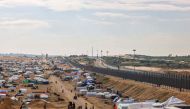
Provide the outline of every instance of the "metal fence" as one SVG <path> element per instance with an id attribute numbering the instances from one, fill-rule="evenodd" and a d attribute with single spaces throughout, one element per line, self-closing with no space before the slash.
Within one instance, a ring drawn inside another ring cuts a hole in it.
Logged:
<path id="1" fill-rule="evenodd" d="M 172 88 L 179 88 L 181 92 L 184 89 L 190 89 L 190 77 L 189 75 L 185 75 L 166 73 L 161 73 L 149 72 L 127 71 L 117 70 L 105 68 L 94 67 L 92 66 L 81 65 L 75 62 L 72 62 L 73 65 L 84 69 L 98 73 L 114 76 L 123 78 L 124 79 L 128 79 L 137 81 L 142 82 L 144 82 L 157 85 L 158 86 L 166 86 Z"/>

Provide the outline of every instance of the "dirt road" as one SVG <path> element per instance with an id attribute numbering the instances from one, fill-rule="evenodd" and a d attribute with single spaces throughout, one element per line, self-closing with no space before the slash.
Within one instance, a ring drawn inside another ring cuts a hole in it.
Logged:
<path id="1" fill-rule="evenodd" d="M 85 99 L 85 98 L 80 97 L 76 100 L 73 100 L 73 98 L 75 94 L 75 93 L 73 90 L 72 92 L 70 91 L 74 89 L 72 85 L 73 84 L 71 84 L 68 82 L 64 82 L 60 80 L 60 78 L 53 76 L 52 75 L 49 79 L 51 83 L 52 82 L 51 86 L 51 90 L 55 92 L 56 93 L 58 93 L 61 97 L 65 98 L 66 97 L 69 101 L 74 102 L 75 102 L 76 106 L 82 106 L 83 108 L 84 109 L 85 105 L 85 103 L 87 103 L 88 109 L 91 109 L 93 105 L 94 104 L 92 104 L 86 100 Z M 100 108 L 99 108 L 95 106 L 94 105 L 94 109 L 102 109 Z M 62 92 L 63 91 L 65 92 Z"/>

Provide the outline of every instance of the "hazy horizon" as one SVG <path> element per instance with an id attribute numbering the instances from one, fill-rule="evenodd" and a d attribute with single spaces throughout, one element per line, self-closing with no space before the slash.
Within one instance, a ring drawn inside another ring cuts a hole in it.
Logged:
<path id="1" fill-rule="evenodd" d="M 94 0 L 90 1 L 86 0 L 0 0 L 0 41 L 1 39 L 0 48 L 0 53 L 12 53 L 35 54 L 39 54 L 61 55 L 86 54 L 91 55 L 91 48 L 94 47 L 94 55 L 96 55 L 98 50 L 100 55 L 100 50 L 108 51 L 110 55 L 133 54 L 133 49 L 137 49 L 137 54 L 156 56 L 166 56 L 170 54 L 177 55 L 190 55 L 190 36 L 190 0 L 110 0 Z"/>

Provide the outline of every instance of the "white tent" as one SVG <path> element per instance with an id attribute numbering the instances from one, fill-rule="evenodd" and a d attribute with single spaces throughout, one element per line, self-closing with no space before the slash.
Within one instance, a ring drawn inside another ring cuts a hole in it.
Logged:
<path id="1" fill-rule="evenodd" d="M 6 94 L 0 94 L 0 99 L 1 99 L 6 97 Z"/>
<path id="2" fill-rule="evenodd" d="M 182 104 L 186 102 L 184 101 L 183 101 L 173 96 L 171 97 L 166 101 L 162 103 L 156 103 L 152 105 L 155 107 L 165 107 L 172 106 L 178 104 Z"/>
<path id="3" fill-rule="evenodd" d="M 22 93 L 27 93 L 27 89 L 23 88 L 21 88 L 18 90 Z"/>
<path id="4" fill-rule="evenodd" d="M 173 96 L 171 97 L 166 101 L 164 102 L 164 106 L 169 106 L 178 104 L 182 104 L 186 102 L 184 101 L 183 101 Z"/>
<path id="5" fill-rule="evenodd" d="M 48 95 L 44 94 L 41 94 L 40 97 L 42 99 L 48 99 Z"/>

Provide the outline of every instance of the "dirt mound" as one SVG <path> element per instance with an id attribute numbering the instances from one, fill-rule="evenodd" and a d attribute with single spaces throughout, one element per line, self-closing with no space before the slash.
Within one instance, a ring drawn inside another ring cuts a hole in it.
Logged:
<path id="1" fill-rule="evenodd" d="M 44 102 L 46 101 L 38 100 L 34 100 L 36 101 L 32 101 L 29 105 L 29 107 L 36 108 L 36 107 L 39 108 L 43 108 L 45 104 L 47 104 L 45 105 L 49 108 L 55 108 L 55 106 L 51 104 Z"/>
<path id="2" fill-rule="evenodd" d="M 98 80 L 100 81 L 105 79 L 102 78 L 107 78 L 106 80 L 105 86 L 113 87 L 113 89 L 121 92 L 123 96 L 127 96 L 132 97 L 137 100 L 142 101 L 146 100 L 157 99 L 161 101 L 165 101 L 166 100 L 172 96 L 174 96 L 185 101 L 186 101 L 187 104 L 190 104 L 190 93 L 188 92 L 180 92 L 176 90 L 169 89 L 163 88 L 158 87 L 147 84 L 142 83 L 129 80 L 123 80 L 123 79 L 111 76 L 105 76 L 107 77 L 100 76 L 102 77 Z"/>
<path id="3" fill-rule="evenodd" d="M 3 100 L 0 102 L 0 109 L 16 109 L 12 107 L 14 106 L 12 105 L 14 105 L 11 99 L 7 98 Z"/>

